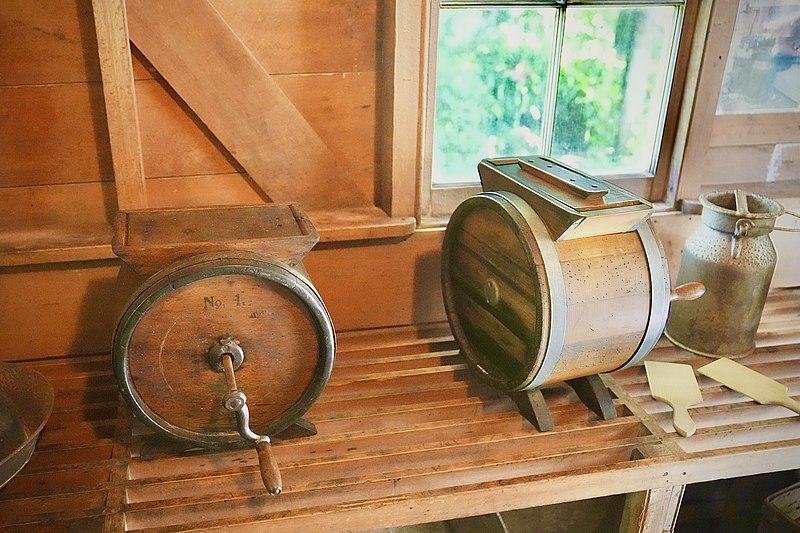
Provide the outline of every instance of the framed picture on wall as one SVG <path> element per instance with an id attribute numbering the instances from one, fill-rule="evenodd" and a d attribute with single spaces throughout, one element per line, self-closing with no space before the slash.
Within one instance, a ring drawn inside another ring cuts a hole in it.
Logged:
<path id="1" fill-rule="evenodd" d="M 734 30 L 717 108 L 717 114 L 744 114 L 794 112 L 800 111 L 800 0 L 740 0 Z"/>

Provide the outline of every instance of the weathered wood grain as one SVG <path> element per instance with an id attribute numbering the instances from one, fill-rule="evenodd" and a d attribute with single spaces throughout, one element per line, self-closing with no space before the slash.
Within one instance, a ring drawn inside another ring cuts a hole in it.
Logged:
<path id="1" fill-rule="evenodd" d="M 88 83 L 10 87 L 0 87 L 0 165 L 4 170 L 2 187 L 111 180 L 113 176 L 111 157 L 108 141 L 108 130 L 103 103 L 103 91 L 100 82 Z"/>
<path id="2" fill-rule="evenodd" d="M 32 2 L 25 0 L 5 0 L 0 13 L 0 86 L 10 86 L 84 82 L 88 81 L 99 82 L 101 78 L 97 52 L 97 46 L 94 27 L 92 23 L 92 0 L 53 0 L 46 3 Z"/>
<path id="3" fill-rule="evenodd" d="M 160 73 L 270 198 L 276 201 L 301 200 L 308 209 L 334 205 L 345 207 L 367 203 L 352 184 L 345 169 L 301 114 L 209 2 L 141 2 L 134 0 L 127 3 L 131 39 Z"/>
<path id="4" fill-rule="evenodd" d="M 309 73 L 370 72 L 376 69 L 376 21 L 379 2 L 358 0 L 323 0 L 311 4 L 289 0 L 280 0 L 267 3 L 259 2 L 240 2 L 228 0 L 210 0 L 213 6 L 261 64 L 265 66 L 270 74 Z"/>

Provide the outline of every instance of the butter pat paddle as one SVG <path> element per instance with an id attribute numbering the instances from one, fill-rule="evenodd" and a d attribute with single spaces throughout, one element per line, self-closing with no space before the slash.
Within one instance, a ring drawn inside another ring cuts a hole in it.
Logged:
<path id="1" fill-rule="evenodd" d="M 788 390 L 787 386 L 741 364 L 727 358 L 721 358 L 698 369 L 698 372 L 721 383 L 726 386 L 751 398 L 760 404 L 775 404 L 780 405 L 800 414 L 800 403 L 788 396 Z"/>
<path id="2" fill-rule="evenodd" d="M 696 430 L 695 424 L 688 412 L 688 407 L 702 403 L 703 399 L 695 378 L 693 368 L 689 365 L 673 363 L 650 361 L 644 362 L 652 397 L 671 406 L 673 411 L 673 426 L 681 436 L 688 437 L 694 434 Z"/>

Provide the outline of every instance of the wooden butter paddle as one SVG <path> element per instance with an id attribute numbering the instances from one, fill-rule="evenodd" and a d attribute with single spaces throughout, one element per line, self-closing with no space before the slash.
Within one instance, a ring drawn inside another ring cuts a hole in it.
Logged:
<path id="1" fill-rule="evenodd" d="M 787 386 L 741 364 L 727 358 L 721 358 L 698 369 L 698 372 L 719 382 L 728 387 L 749 397 L 762 404 L 775 404 L 780 405 L 800 414 L 800 403 L 788 396 L 788 390 Z"/>
<path id="2" fill-rule="evenodd" d="M 663 362 L 645 361 L 645 366 L 652 397 L 671 406 L 673 411 L 673 425 L 679 435 L 686 437 L 693 435 L 696 430 L 696 425 L 688 413 L 688 407 L 701 403 L 703 399 L 695 378 L 693 368 L 689 365 Z"/>

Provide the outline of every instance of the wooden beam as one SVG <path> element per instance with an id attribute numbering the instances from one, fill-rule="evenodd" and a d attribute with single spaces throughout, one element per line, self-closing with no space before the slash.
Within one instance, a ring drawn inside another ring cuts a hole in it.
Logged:
<path id="1" fill-rule="evenodd" d="M 702 47 L 703 51 L 701 60 L 695 56 L 694 61 L 701 61 L 695 70 L 698 72 L 695 89 L 687 91 L 685 103 L 691 102 L 691 114 L 684 125 L 685 139 L 678 139 L 685 146 L 678 166 L 680 179 L 677 185 L 674 181 L 671 185 L 675 190 L 668 195 L 677 199 L 694 199 L 699 195 L 702 183 L 708 181 L 709 174 L 714 174 L 713 169 L 708 168 L 707 159 L 721 86 L 737 13 L 738 2 L 710 2 L 702 4 L 700 18 L 708 23 L 707 32 L 698 32 L 696 36 L 695 48 Z M 697 42 L 706 37 L 703 43 Z"/>
<path id="2" fill-rule="evenodd" d="M 381 10 L 381 33 L 380 37 L 383 71 L 379 83 L 379 153 L 378 170 L 380 178 L 379 195 L 381 206 L 392 216 L 414 216 L 416 207 L 416 193 L 418 186 L 418 145 L 419 135 L 418 126 L 421 117 L 420 82 L 423 75 L 421 56 L 423 6 L 420 0 L 390 0 Z"/>
<path id="3" fill-rule="evenodd" d="M 128 15 L 131 40 L 191 109 L 199 117 L 246 171 L 255 183 L 274 201 L 300 201 L 306 209 L 371 205 L 372 201 L 363 196 L 347 176 L 346 170 L 246 46 L 207 0 L 128 0 Z"/>
<path id="4" fill-rule="evenodd" d="M 92 0 L 103 86 L 118 206 L 120 210 L 139 209 L 147 207 L 146 192 L 143 169 L 139 128 L 125 9 L 125 0 Z"/>

